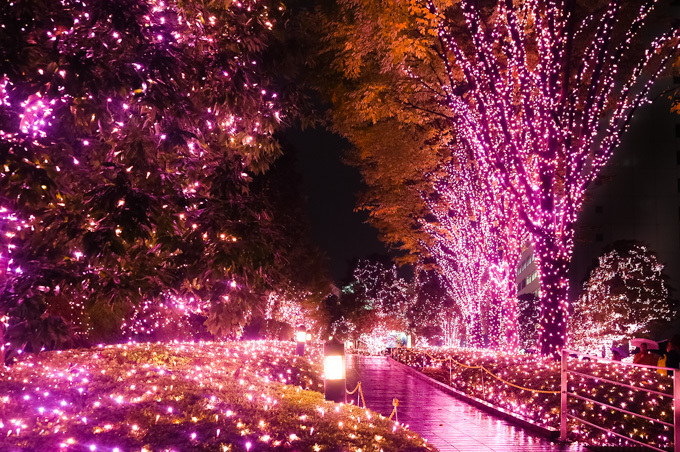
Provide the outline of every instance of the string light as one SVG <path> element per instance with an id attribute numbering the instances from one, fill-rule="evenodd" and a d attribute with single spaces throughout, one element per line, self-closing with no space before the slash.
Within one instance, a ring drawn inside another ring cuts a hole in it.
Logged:
<path id="1" fill-rule="evenodd" d="M 532 355 L 512 355 L 492 350 L 449 348 L 422 348 L 417 350 L 397 349 L 391 355 L 397 360 L 464 393 L 487 402 L 501 411 L 547 428 L 558 430 L 560 423 L 560 363 L 549 358 Z M 672 424 L 673 384 L 672 377 L 661 375 L 653 369 L 635 367 L 609 361 L 569 359 L 569 369 L 575 372 L 569 374 L 568 389 L 571 393 Z M 568 402 L 569 413 L 595 425 L 659 448 L 667 448 L 673 434 L 668 427 L 637 416 L 601 406 L 570 395 Z M 598 446 L 631 446 L 635 445 L 569 418 L 570 439 Z M 496 378 L 481 370 L 477 366 L 482 366 L 498 377 Z M 606 380 L 620 382 L 633 388 L 615 385 Z M 638 387 L 653 390 L 659 394 L 635 389 Z M 538 391 L 518 389 L 509 383 Z M 554 394 L 540 393 L 541 390 L 558 392 Z M 454 360 L 449 371 L 449 356 Z"/>
<path id="2" fill-rule="evenodd" d="M 469 206 L 475 216 L 468 228 L 483 229 L 483 214 L 500 206 L 498 193 L 503 193 L 532 239 L 541 285 L 541 308 L 539 330 L 540 353 L 557 356 L 566 339 L 568 311 L 568 272 L 573 249 L 574 229 L 586 188 L 593 182 L 618 145 L 637 107 L 647 102 L 652 86 L 663 72 L 678 45 L 680 31 L 676 28 L 653 39 L 643 55 L 636 55 L 631 45 L 637 39 L 658 3 L 654 0 L 646 1 L 627 20 L 619 1 L 610 1 L 605 8 L 587 17 L 580 23 L 561 1 L 498 2 L 492 12 L 482 11 L 475 2 L 463 0 L 455 6 L 443 10 L 435 1 L 427 0 L 425 10 L 414 7 L 412 13 L 421 15 L 436 36 L 433 53 L 439 60 L 436 65 L 418 64 L 423 58 L 403 59 L 400 70 L 420 88 L 408 101 L 419 107 L 422 92 L 432 93 L 421 107 L 427 112 L 432 100 L 442 108 L 459 145 L 468 153 L 480 180 L 489 182 L 475 186 L 482 191 Z M 470 292 L 465 287 L 481 281 L 478 274 L 449 274 L 444 279 L 453 281 L 456 292 Z M 466 322 L 478 323 L 478 309 L 465 293 L 460 295 Z M 465 235 L 470 254 L 488 238 L 482 231 Z M 431 250 L 440 261 L 446 261 L 449 250 Z M 466 200 L 470 189 L 456 192 L 454 198 Z M 458 271 L 452 263 L 447 264 L 444 273 Z M 636 63 L 628 69 L 623 61 L 632 57 Z M 449 176 L 448 185 L 453 186 L 457 182 Z M 454 207 L 453 212 L 459 215 L 463 210 Z M 432 73 L 439 66 L 444 73 Z M 454 17 L 462 17 L 462 25 Z M 461 265 L 469 271 L 471 265 Z"/>
<path id="3" fill-rule="evenodd" d="M 650 333 L 649 326 L 654 321 L 670 321 L 675 313 L 668 301 L 668 289 L 662 273 L 663 265 L 658 260 L 655 254 L 651 253 L 645 245 L 635 243 L 622 249 L 611 250 L 598 258 L 599 265 L 591 272 L 582 294 L 574 303 L 574 313 L 570 320 L 570 348 L 587 352 L 598 353 L 604 344 L 627 343 L 628 339 Z M 607 356 L 611 356 L 610 347 L 605 347 Z"/>
<path id="4" fill-rule="evenodd" d="M 338 405 L 325 401 L 319 391 L 322 387 L 322 357 L 319 348 L 310 347 L 307 359 L 294 356 L 292 342 L 260 341 L 214 342 L 132 343 L 27 356 L 10 368 L 0 369 L 0 449 L 9 450 L 20 448 L 71 451 L 91 450 L 96 451 L 184 450 L 203 449 L 224 451 L 267 450 L 278 448 L 317 450 L 340 447 L 354 452 L 367 447 L 424 451 L 432 450 L 422 438 L 384 417 L 353 405 Z"/>

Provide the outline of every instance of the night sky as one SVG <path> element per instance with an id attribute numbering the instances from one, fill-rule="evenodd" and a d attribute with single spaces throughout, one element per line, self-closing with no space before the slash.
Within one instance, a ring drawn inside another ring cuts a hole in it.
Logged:
<path id="1" fill-rule="evenodd" d="M 349 148 L 350 144 L 341 138 L 321 128 L 316 129 L 292 130 L 286 134 L 286 139 L 295 149 L 298 170 L 302 174 L 301 189 L 306 200 L 305 204 L 315 243 L 328 254 L 331 276 L 338 285 L 350 270 L 349 266 L 353 259 L 366 257 L 372 254 L 387 254 L 387 250 L 377 238 L 377 231 L 366 223 L 367 216 L 366 212 L 354 212 L 357 201 L 357 195 L 362 187 L 361 177 L 358 170 L 341 162 L 343 151 Z"/>

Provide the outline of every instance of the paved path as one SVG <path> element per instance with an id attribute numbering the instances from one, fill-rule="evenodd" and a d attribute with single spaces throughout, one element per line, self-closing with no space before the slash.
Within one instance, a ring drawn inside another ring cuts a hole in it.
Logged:
<path id="1" fill-rule="evenodd" d="M 347 368 L 347 386 L 350 391 L 356 386 L 357 381 L 361 381 L 366 403 L 368 407 L 386 416 L 392 412 L 392 400 L 395 396 L 399 400 L 398 415 L 399 421 L 407 424 L 442 452 L 533 452 L 544 451 L 583 452 L 587 450 L 581 446 L 559 444 L 486 413 L 434 387 L 405 371 L 398 365 L 383 357 L 361 357 L 354 355 L 348 355 Z"/>

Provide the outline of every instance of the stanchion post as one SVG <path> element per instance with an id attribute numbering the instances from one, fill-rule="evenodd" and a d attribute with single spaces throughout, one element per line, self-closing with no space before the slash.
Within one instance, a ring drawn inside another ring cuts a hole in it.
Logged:
<path id="1" fill-rule="evenodd" d="M 674 415 L 674 452 L 680 452 L 680 370 L 676 369 L 673 373 L 674 399 L 673 397 Z"/>
<path id="2" fill-rule="evenodd" d="M 567 441 L 567 392 L 568 388 L 567 383 L 568 383 L 567 366 L 567 352 L 564 347 L 561 351 L 561 393 L 560 416 L 560 441 Z"/>

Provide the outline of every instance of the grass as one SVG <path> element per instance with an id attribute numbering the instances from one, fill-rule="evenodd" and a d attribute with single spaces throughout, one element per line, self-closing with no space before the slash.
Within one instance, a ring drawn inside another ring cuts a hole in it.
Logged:
<path id="1" fill-rule="evenodd" d="M 288 342 L 252 341 L 155 344 L 134 344 L 44 353 L 37 356 L 28 356 L 10 368 L 0 371 L 0 451 L 11 451 L 207 451 L 419 451 L 434 450 L 415 434 L 368 410 L 349 405 L 337 405 L 323 400 L 319 352 L 311 351 L 309 359 L 294 356 L 294 344 Z"/>

